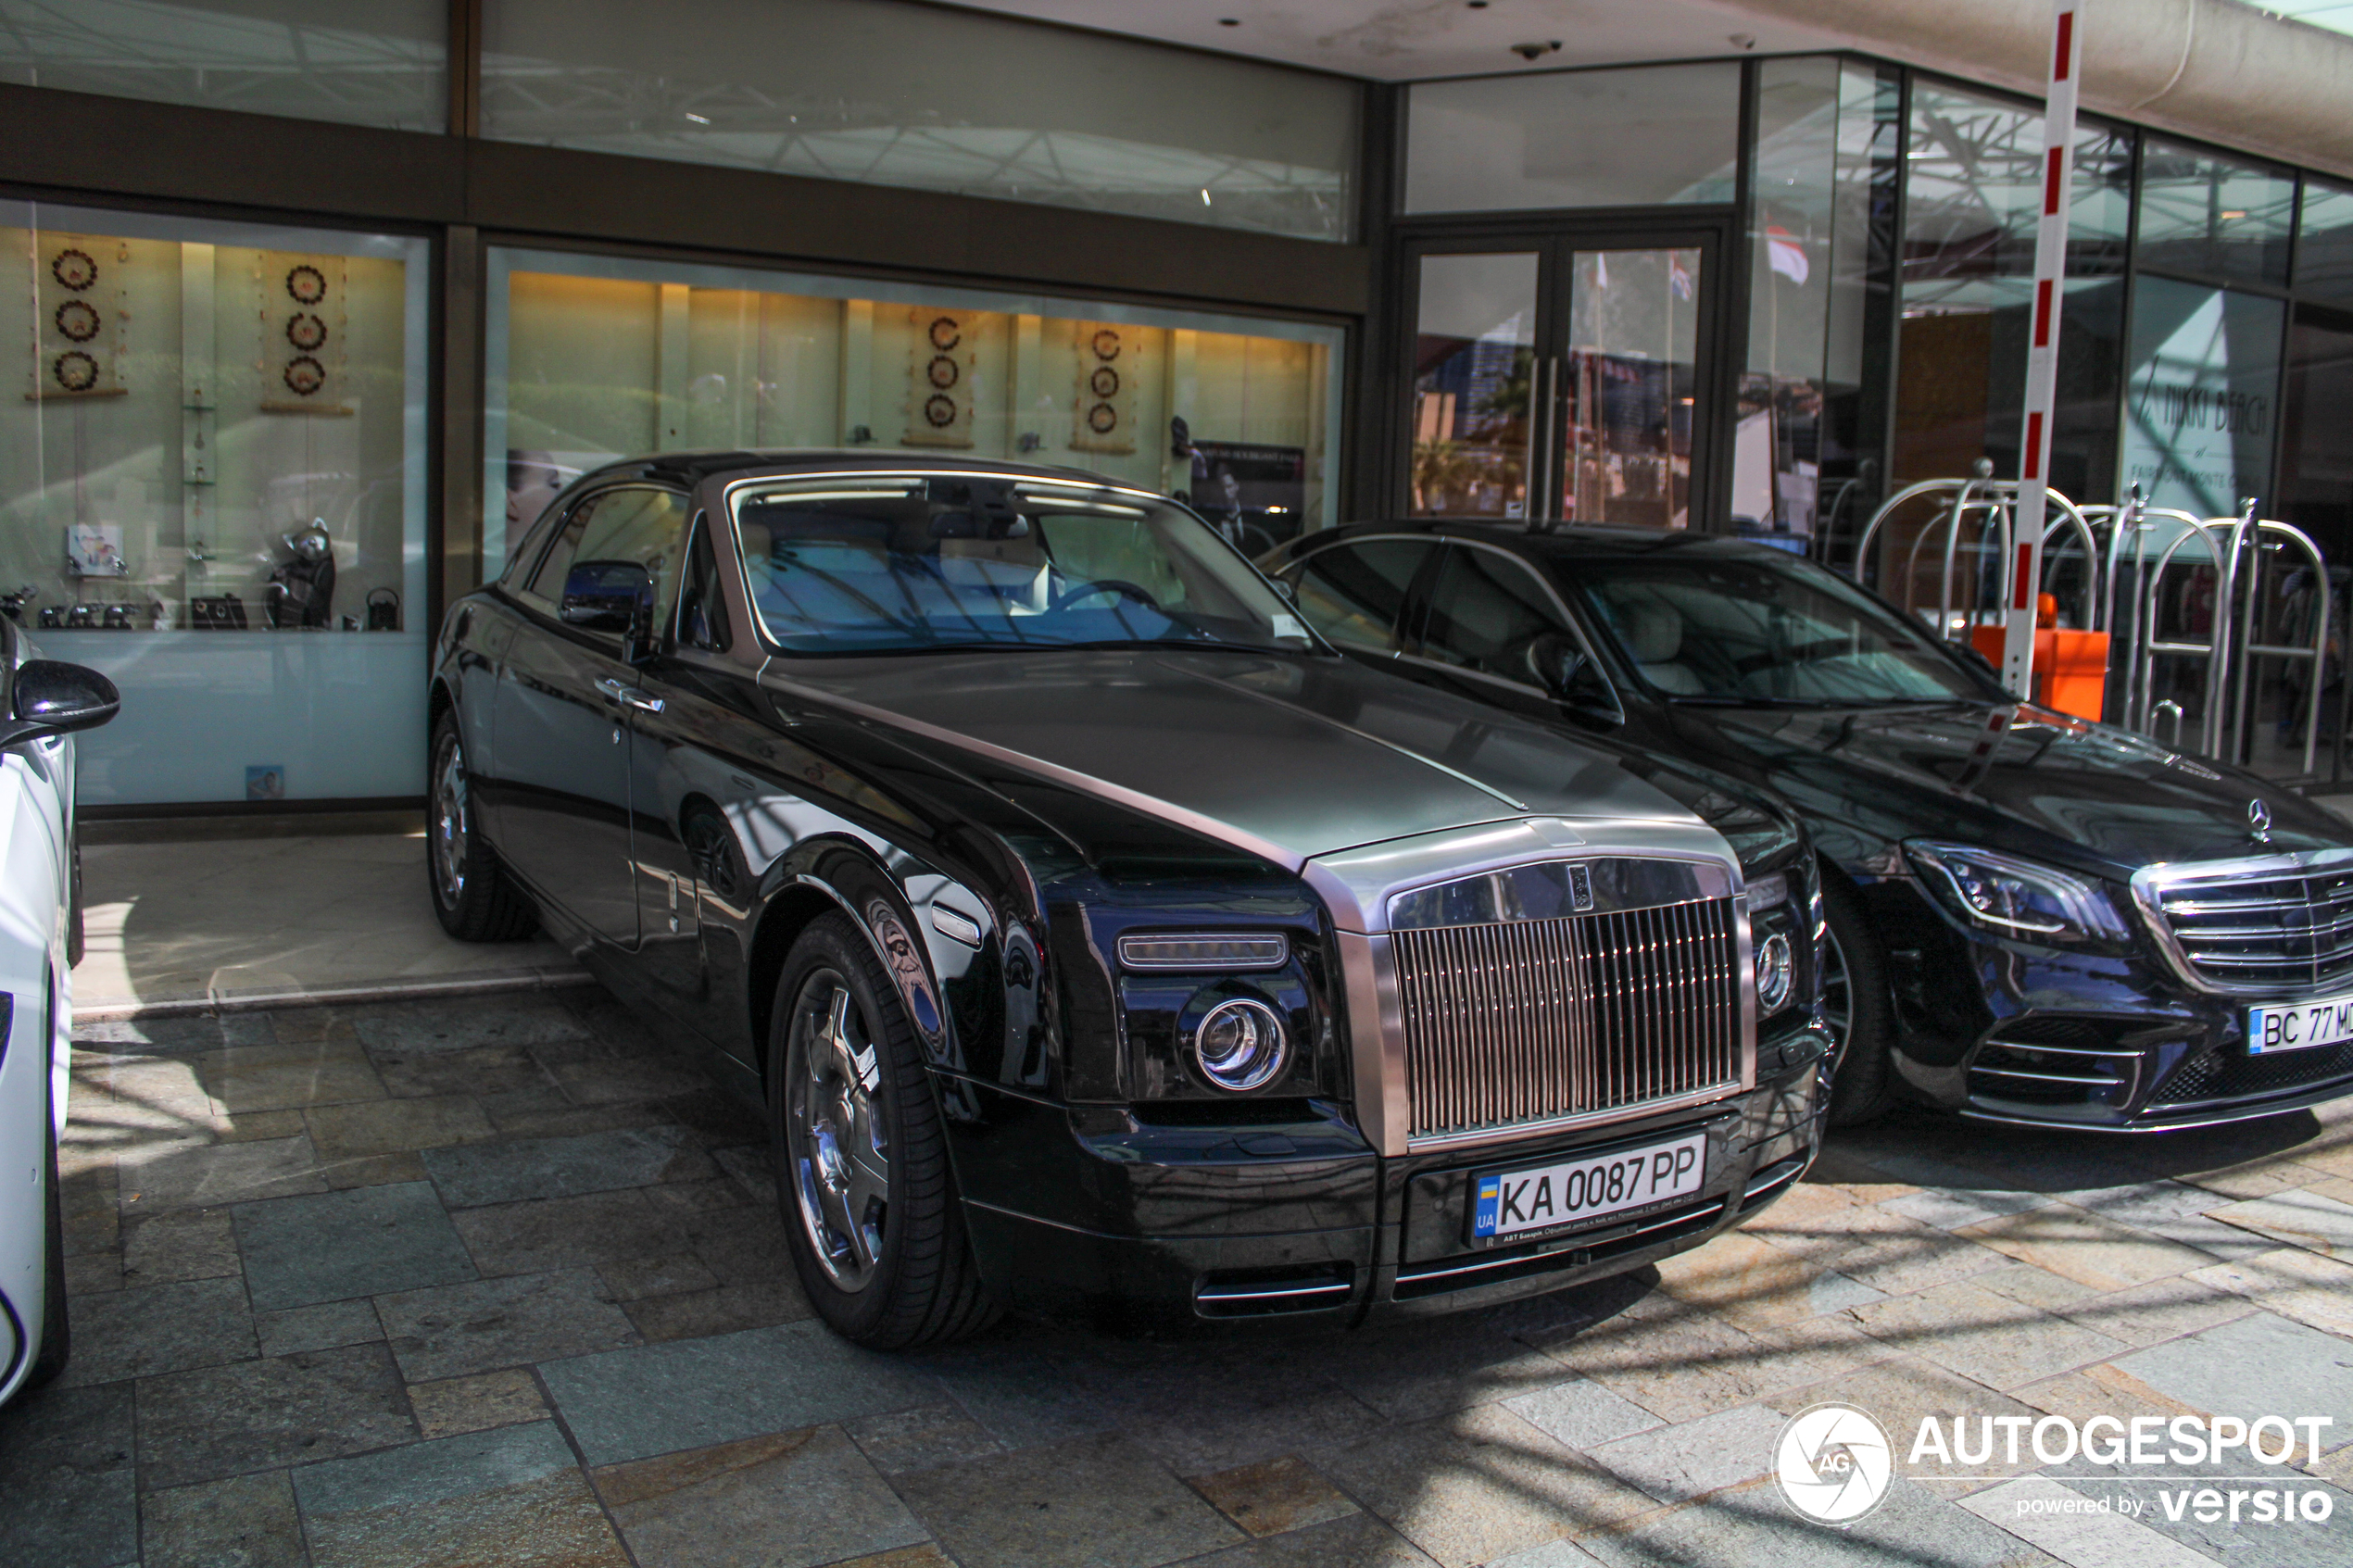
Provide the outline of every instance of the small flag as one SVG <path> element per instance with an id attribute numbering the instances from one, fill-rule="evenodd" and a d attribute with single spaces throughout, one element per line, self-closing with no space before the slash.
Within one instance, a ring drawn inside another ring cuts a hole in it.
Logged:
<path id="1" fill-rule="evenodd" d="M 1806 282 L 1810 274 L 1809 263 L 1802 245 L 1784 228 L 1774 224 L 1765 230 L 1768 267 L 1771 271 L 1781 274 L 1801 286 Z"/>

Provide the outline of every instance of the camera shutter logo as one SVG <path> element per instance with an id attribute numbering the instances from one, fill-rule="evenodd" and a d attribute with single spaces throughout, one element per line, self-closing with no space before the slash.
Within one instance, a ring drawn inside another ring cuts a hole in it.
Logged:
<path id="1" fill-rule="evenodd" d="M 1866 1516 L 1884 1499 L 1893 1479 L 1893 1449 L 1884 1430 L 1871 1415 L 1851 1405 L 1824 1402 L 1799 1412 L 1784 1426 L 1775 1448 L 1776 1476 L 1783 1495 L 1793 1508 L 1807 1518 L 1842 1526 Z"/>

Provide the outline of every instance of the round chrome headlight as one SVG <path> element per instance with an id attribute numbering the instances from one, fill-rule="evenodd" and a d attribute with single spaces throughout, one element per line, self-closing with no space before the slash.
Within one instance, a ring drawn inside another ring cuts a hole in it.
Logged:
<path id="1" fill-rule="evenodd" d="M 1267 1003 L 1239 997 L 1218 1004 L 1202 1018 L 1193 1034 L 1193 1050 L 1202 1072 L 1213 1085 L 1231 1092 L 1246 1092 L 1265 1085 L 1278 1074 L 1288 1060 L 1289 1044 L 1278 1014 Z"/>
<path id="2" fill-rule="evenodd" d="M 1786 934 L 1775 933 L 1767 936 L 1757 949 L 1755 960 L 1755 988 L 1759 1013 L 1768 1014 L 1780 1009 L 1788 1000 L 1794 977 L 1793 948 Z"/>

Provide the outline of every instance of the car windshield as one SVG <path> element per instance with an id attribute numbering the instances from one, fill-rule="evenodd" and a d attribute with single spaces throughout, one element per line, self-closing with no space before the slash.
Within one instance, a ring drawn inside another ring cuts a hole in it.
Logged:
<path id="1" fill-rule="evenodd" d="M 1564 561 L 1559 575 L 1584 594 L 1601 625 L 1648 684 L 1668 698 L 1749 704 L 1848 705 L 1983 700 L 1996 695 L 1988 682 L 1963 669 L 1902 616 L 1843 580 L 1810 562 L 1780 556 L 1705 557 L 1679 552 L 1667 557 Z"/>
<path id="2" fill-rule="evenodd" d="M 861 476 L 765 484 L 738 491 L 734 510 L 753 606 L 773 643 L 789 652 L 825 654 L 1139 644 L 1208 646 L 1298 652 L 1315 647 L 1313 637 L 1287 602 L 1205 523 L 1181 508 L 1131 493 L 1076 483 L 1064 486 L 982 476 Z"/>

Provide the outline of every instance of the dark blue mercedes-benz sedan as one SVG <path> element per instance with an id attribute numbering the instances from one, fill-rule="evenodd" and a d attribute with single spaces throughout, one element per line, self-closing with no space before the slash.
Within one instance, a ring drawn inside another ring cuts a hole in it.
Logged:
<path id="1" fill-rule="evenodd" d="M 2011 699 L 1986 668 L 1856 583 L 1789 553 L 1729 538 L 1621 528 L 1416 521 L 1317 532 L 1261 558 L 1324 636 L 1362 659 L 1526 717 L 1539 715 L 1639 753 L 1681 758 L 1769 789 L 1795 809 L 1823 855 L 1831 1015 L 1840 1040 L 1830 1113 L 1834 1123 L 1867 1121 L 1900 1097 L 1996 1122 L 2130 1130 L 2180 1127 L 2291 1110 L 2353 1091 L 2353 827 L 2284 787 L 2131 734 Z"/>

